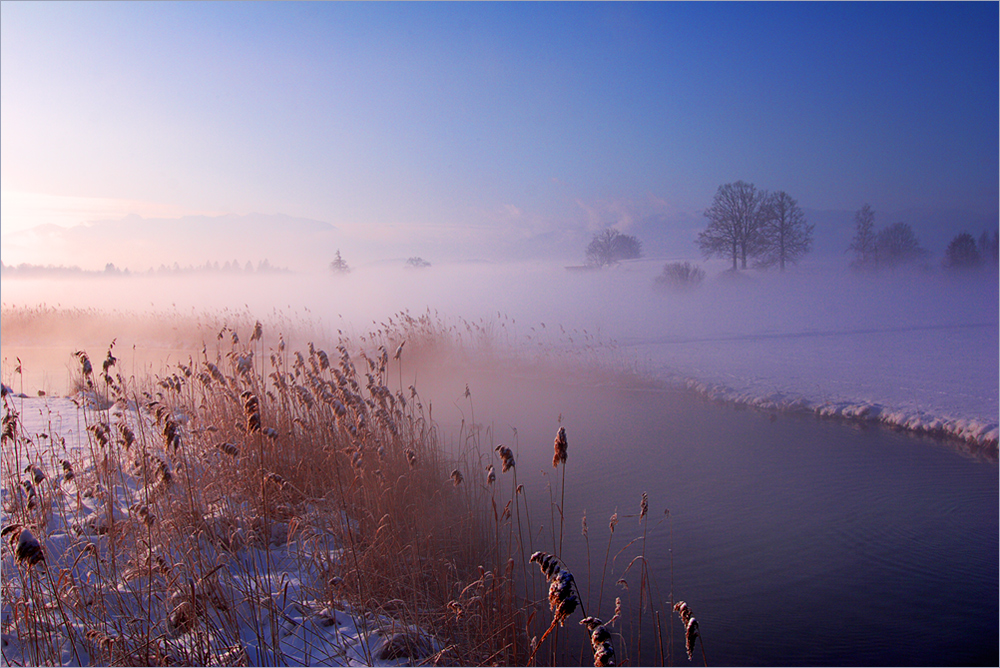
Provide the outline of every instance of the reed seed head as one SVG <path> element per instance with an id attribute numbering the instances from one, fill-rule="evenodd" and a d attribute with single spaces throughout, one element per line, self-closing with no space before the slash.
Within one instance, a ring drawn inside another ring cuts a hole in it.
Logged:
<path id="1" fill-rule="evenodd" d="M 560 463 L 565 464 L 567 460 L 567 441 L 565 427 L 559 427 L 554 443 L 553 467 L 557 468 Z"/>
<path id="2" fill-rule="evenodd" d="M 496 477 L 493 465 L 488 465 L 486 468 L 487 476 L 486 481 L 488 485 L 492 485 L 495 481 Z"/>
<path id="3" fill-rule="evenodd" d="M 27 562 L 30 566 L 44 560 L 44 556 L 39 543 L 30 530 L 26 528 L 22 528 L 16 525 L 12 525 L 3 530 L 3 534 L 9 534 L 16 562 Z"/>
<path id="4" fill-rule="evenodd" d="M 693 655 L 696 640 L 700 636 L 698 623 L 691 610 L 685 601 L 678 601 L 673 608 L 678 614 L 685 627 L 685 647 L 689 661 Z"/>
<path id="5" fill-rule="evenodd" d="M 457 469 L 455 469 L 451 472 L 450 476 L 453 482 L 456 487 L 463 482 L 463 474 Z"/>
<path id="6" fill-rule="evenodd" d="M 579 599 L 574 592 L 575 582 L 572 573 L 562 566 L 558 558 L 545 552 L 537 551 L 531 555 L 529 562 L 537 563 L 549 582 L 549 598 L 550 608 L 553 613 L 553 621 L 563 625 L 566 618 L 574 612 L 579 603 Z"/>
<path id="7" fill-rule="evenodd" d="M 586 617 L 579 623 L 585 626 L 590 634 L 590 639 L 592 647 L 594 651 L 594 666 L 598 668 L 604 667 L 615 666 L 615 655 L 612 640 L 612 636 L 605 623 L 597 617 Z"/>
<path id="8" fill-rule="evenodd" d="M 648 497 L 646 492 L 643 492 L 642 494 L 640 506 L 640 519 L 644 518 L 648 512 Z"/>
<path id="9" fill-rule="evenodd" d="M 498 453 L 502 460 L 502 472 L 506 472 L 515 467 L 515 462 L 512 450 L 509 448 L 501 444 L 494 449 Z"/>
<path id="10" fill-rule="evenodd" d="M 239 456 L 239 448 L 235 444 L 224 442 L 225 443 L 220 443 L 216 446 L 218 450 L 230 456 L 235 457 Z"/>
<path id="11" fill-rule="evenodd" d="M 246 421 L 246 429 L 247 433 L 255 433 L 260 431 L 261 427 L 261 421 L 258 397 L 249 391 L 244 391 L 240 396 L 243 401 L 243 408 Z"/>
<path id="12" fill-rule="evenodd" d="M 45 473 L 36 465 L 30 464 L 23 470 L 27 473 L 31 473 L 33 481 L 36 485 L 41 483 L 46 477 Z"/>
<path id="13" fill-rule="evenodd" d="M 77 357 L 81 364 L 81 369 L 84 376 L 87 377 L 91 376 L 93 369 L 89 357 L 85 351 L 77 351 L 73 354 Z"/>

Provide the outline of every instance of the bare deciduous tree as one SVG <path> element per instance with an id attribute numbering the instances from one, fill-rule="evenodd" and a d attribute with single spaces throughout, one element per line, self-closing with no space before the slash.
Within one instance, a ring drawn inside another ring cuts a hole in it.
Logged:
<path id="1" fill-rule="evenodd" d="M 983 258 L 975 240 L 971 234 L 963 232 L 953 238 L 946 249 L 943 263 L 944 267 L 951 269 L 966 269 L 979 266 Z"/>
<path id="2" fill-rule="evenodd" d="M 738 181 L 720 186 L 715 194 L 712 206 L 704 212 L 709 221 L 708 228 L 699 234 L 697 242 L 706 258 L 714 256 L 732 259 L 733 269 L 737 269 L 738 259 L 742 268 L 746 268 L 748 256 L 753 256 L 759 251 L 761 242 L 760 230 L 765 218 L 764 203 L 768 193 L 756 189 L 753 184 Z"/>
<path id="3" fill-rule="evenodd" d="M 587 264 L 599 267 L 609 265 L 623 260 L 639 258 L 642 252 L 641 248 L 642 244 L 636 237 L 623 234 L 616 230 L 609 228 L 600 233 L 596 234 L 586 249 L 586 258 Z"/>
<path id="4" fill-rule="evenodd" d="M 778 191 L 768 196 L 764 203 L 764 218 L 760 233 L 759 253 L 760 257 L 759 264 L 765 267 L 778 265 L 780 271 L 784 271 L 787 263 L 795 263 L 811 249 L 814 226 L 808 223 L 796 200 L 783 191 Z"/>
<path id="5" fill-rule="evenodd" d="M 891 267 L 912 263 L 926 256 L 928 252 L 920 246 L 918 239 L 909 224 L 901 222 L 897 222 L 882 230 L 877 234 L 876 245 L 878 261 L 880 265 Z"/>
<path id="6" fill-rule="evenodd" d="M 876 235 L 874 225 L 875 214 L 870 205 L 866 203 L 855 215 L 856 228 L 854 236 L 847 250 L 853 252 L 855 256 L 851 263 L 852 267 L 863 269 L 875 268 L 877 264 L 877 254 Z"/>

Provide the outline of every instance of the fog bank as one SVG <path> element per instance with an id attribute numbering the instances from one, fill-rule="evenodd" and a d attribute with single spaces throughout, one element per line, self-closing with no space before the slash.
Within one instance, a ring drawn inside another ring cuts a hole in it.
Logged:
<path id="1" fill-rule="evenodd" d="M 765 396 L 775 393 L 817 401 L 857 401 L 963 418 L 997 422 L 998 295 L 996 275 L 922 271 L 859 275 L 835 265 L 814 264 L 784 273 L 724 272 L 722 263 L 707 263 L 708 278 L 696 289 L 682 293 L 653 291 L 653 280 L 663 267 L 662 258 L 627 262 L 601 271 L 568 271 L 562 266 L 542 262 L 441 264 L 417 269 L 391 264 L 360 267 L 345 275 L 318 274 L 92 278 L 74 281 L 36 279 L 4 280 L 4 307 L 46 304 L 53 306 L 141 312 L 171 310 L 179 313 L 244 311 L 260 318 L 279 313 L 317 323 L 328 333 L 362 334 L 402 310 L 417 315 L 428 311 L 446 322 L 474 321 L 516 346 L 607 347 L 610 342 L 658 379 L 681 383 L 692 380 Z M 4 335 L 4 357 L 13 343 Z"/>

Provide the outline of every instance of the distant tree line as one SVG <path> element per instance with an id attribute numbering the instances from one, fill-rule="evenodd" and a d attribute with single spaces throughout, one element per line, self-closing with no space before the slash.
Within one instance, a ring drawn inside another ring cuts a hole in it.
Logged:
<path id="1" fill-rule="evenodd" d="M 731 260 L 733 270 L 747 268 L 748 260 L 753 260 L 756 266 L 764 268 L 776 266 L 783 272 L 787 265 L 794 263 L 811 250 L 814 226 L 807 222 L 795 199 L 782 190 L 772 193 L 758 189 L 751 183 L 737 182 L 719 186 L 711 206 L 704 212 L 709 221 L 705 230 L 700 233 L 696 242 L 706 258 L 717 257 Z"/>
<path id="2" fill-rule="evenodd" d="M 854 254 L 850 264 L 853 269 L 865 271 L 911 265 L 927 257 L 930 253 L 921 246 L 917 237 L 909 223 L 897 222 L 881 230 L 877 230 L 875 224 L 875 213 L 867 202 L 855 214 L 855 233 L 846 251 Z"/>
<path id="3" fill-rule="evenodd" d="M 16 265 L 6 265 L 0 262 L 0 271 L 12 277 L 29 276 L 81 276 L 126 276 L 222 273 L 245 274 L 291 273 L 289 269 L 270 266 L 269 260 L 263 259 L 255 266 L 249 261 L 242 265 L 239 261 L 228 261 L 221 265 L 217 262 L 207 262 L 203 265 L 193 265 L 181 266 L 176 262 L 171 266 L 161 264 L 159 268 L 151 268 L 144 272 L 134 272 L 126 268 L 118 268 L 112 263 L 107 263 L 104 270 L 84 270 L 77 266 L 38 265 L 23 263 Z"/>
<path id="4" fill-rule="evenodd" d="M 875 229 L 875 212 L 868 203 L 855 213 L 855 234 L 846 251 L 853 253 L 851 264 L 853 269 L 873 271 L 877 269 L 911 265 L 927 257 L 930 253 L 922 247 L 909 224 L 897 222 L 881 230 Z M 960 233 L 953 238 L 945 250 L 941 265 L 947 269 L 968 269 L 987 266 L 997 267 L 1000 262 L 1000 233 L 994 229 L 992 236 L 984 230 L 977 239 L 967 232 Z"/>

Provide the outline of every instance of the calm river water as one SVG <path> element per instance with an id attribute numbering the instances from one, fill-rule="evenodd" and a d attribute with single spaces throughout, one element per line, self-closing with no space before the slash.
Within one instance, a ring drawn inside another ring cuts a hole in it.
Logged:
<path id="1" fill-rule="evenodd" d="M 435 419 L 449 421 L 459 410 L 484 425 L 483 452 L 500 442 L 517 449 L 517 471 L 531 504 L 532 548 L 553 552 L 549 497 L 559 500 L 562 473 L 551 468 L 552 446 L 560 414 L 568 435 L 563 559 L 576 577 L 589 614 L 610 618 L 615 596 L 637 609 L 639 578 L 637 564 L 626 576 L 628 591 L 615 584 L 642 543 L 627 548 L 606 575 L 601 610 L 597 605 L 611 514 L 620 514 L 610 553 L 612 557 L 643 530 L 638 515 L 642 492 L 650 496 L 646 544 L 657 609 L 669 610 L 669 599 L 688 601 L 699 622 L 709 665 L 998 665 L 998 464 L 935 439 L 798 415 L 775 415 L 708 403 L 682 390 L 626 390 L 494 377 L 471 383 L 472 400 L 457 398 L 453 408 L 435 409 Z M 681 626 L 673 614 L 663 633 L 668 664 L 688 665 Z M 661 660 L 647 610 L 640 657 L 633 640 L 630 664 L 651 665 Z M 591 579 L 588 583 L 588 546 L 580 527 L 587 511 Z M 634 617 L 616 628 L 630 639 L 637 621 Z M 578 611 L 562 633 L 580 634 Z M 577 664 L 578 649 L 558 660 Z M 511 486 L 497 466 L 501 485 Z M 703 664 L 700 648 L 693 663 Z"/>

